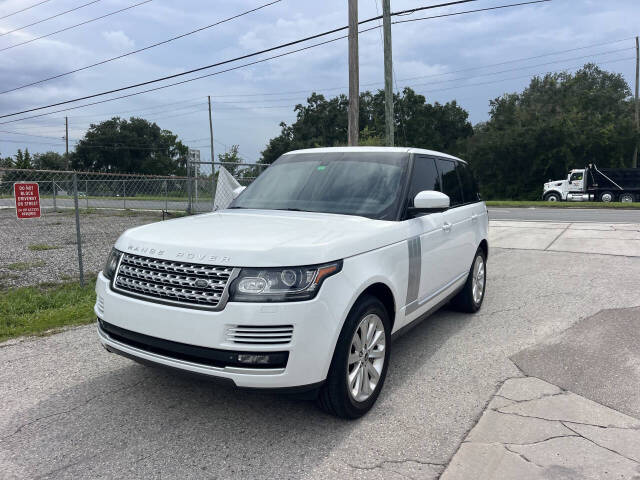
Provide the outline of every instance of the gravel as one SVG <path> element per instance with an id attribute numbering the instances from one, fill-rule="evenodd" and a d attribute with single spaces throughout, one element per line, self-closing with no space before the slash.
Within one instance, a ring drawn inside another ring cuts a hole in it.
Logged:
<path id="1" fill-rule="evenodd" d="M 1 209 L 0 216 L 0 289 L 21 286 L 35 285 L 44 283 L 69 281 L 77 279 L 79 274 L 77 252 L 77 245 L 74 210 L 65 210 L 61 212 L 45 211 L 40 219 L 17 220 L 14 209 Z M 142 212 L 99 210 L 93 210 L 80 215 L 83 257 L 85 275 L 95 274 L 102 269 L 108 253 L 120 234 L 129 228 L 162 220 L 162 212 Z"/>

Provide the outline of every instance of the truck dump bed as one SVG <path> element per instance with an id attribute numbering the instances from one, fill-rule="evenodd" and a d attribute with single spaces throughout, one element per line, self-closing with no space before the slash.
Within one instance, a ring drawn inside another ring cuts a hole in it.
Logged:
<path id="1" fill-rule="evenodd" d="M 592 173 L 594 177 L 594 187 L 596 183 L 600 189 L 607 188 L 617 189 L 619 187 L 623 189 L 636 189 L 640 188 L 640 168 L 610 169 L 593 169 Z"/>

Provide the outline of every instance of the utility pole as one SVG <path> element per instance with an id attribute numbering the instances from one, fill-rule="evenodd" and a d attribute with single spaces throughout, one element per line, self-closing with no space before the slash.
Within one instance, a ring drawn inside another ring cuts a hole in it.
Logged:
<path id="1" fill-rule="evenodd" d="M 359 142 L 359 66 L 358 43 L 358 5 L 357 0 L 348 0 L 348 6 L 349 28 L 348 32 L 349 54 L 348 52 L 349 70 L 349 97 L 348 120 L 348 146 L 357 146 Z"/>
<path id="2" fill-rule="evenodd" d="M 392 43 L 390 5 L 390 0 L 382 0 L 383 16 L 384 55 L 385 94 L 385 114 L 386 136 L 386 146 L 394 147 L 394 110 L 393 87 Z"/>
<path id="3" fill-rule="evenodd" d="M 212 200 L 212 212 L 215 208 L 215 192 L 216 188 L 215 169 L 215 164 L 214 149 L 213 130 L 212 123 L 211 100 L 209 95 L 208 97 L 208 111 L 209 115 L 210 137 L 210 144 L 211 166 L 212 170 L 211 174 L 212 184 L 211 190 Z"/>
<path id="4" fill-rule="evenodd" d="M 635 95 L 635 114 L 636 134 L 640 136 L 640 104 L 639 95 L 640 73 L 640 40 L 638 36 L 636 36 L 636 72 Z M 634 153 L 633 165 L 634 169 L 638 167 L 638 153 L 640 140 L 636 140 L 636 145 Z"/>
<path id="5" fill-rule="evenodd" d="M 66 162 L 66 170 L 69 170 L 69 160 L 68 139 L 68 118 L 69 117 L 65 116 L 65 136 L 66 152 L 65 156 Z"/>

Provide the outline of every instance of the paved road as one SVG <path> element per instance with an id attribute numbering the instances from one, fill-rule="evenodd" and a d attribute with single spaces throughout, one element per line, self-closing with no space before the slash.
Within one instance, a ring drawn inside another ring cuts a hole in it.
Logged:
<path id="1" fill-rule="evenodd" d="M 593 209 L 571 208 L 492 208 L 489 208 L 489 217 L 493 220 L 511 220 L 534 221 L 567 222 L 594 222 L 617 223 L 640 223 L 640 210 L 624 209 Z"/>
<path id="2" fill-rule="evenodd" d="M 508 378 L 522 375 L 509 357 L 603 309 L 640 305 L 636 282 L 619 280 L 640 277 L 640 258 L 538 250 L 493 248 L 489 261 L 487 297 L 481 313 L 471 316 L 443 310 L 395 342 L 386 385 L 375 408 L 361 420 L 346 423 L 326 415 L 309 403 L 284 397 L 241 391 L 139 365 L 104 351 L 98 344 L 94 326 L 78 328 L 59 334 L 0 346 L 0 468 L 3 478 L 114 478 L 325 479 L 348 478 L 369 479 L 438 478 L 498 387 Z M 575 287 L 578 278 L 585 287 Z"/>

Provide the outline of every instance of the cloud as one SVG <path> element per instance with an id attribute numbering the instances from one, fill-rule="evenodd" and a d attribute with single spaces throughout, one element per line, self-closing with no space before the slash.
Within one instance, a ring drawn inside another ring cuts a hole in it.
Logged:
<path id="1" fill-rule="evenodd" d="M 115 49 L 132 49 L 135 45 L 135 41 L 129 38 L 123 31 L 120 30 L 116 31 L 108 31 L 102 32 L 102 37 L 107 41 L 109 45 Z"/>
<path id="2" fill-rule="evenodd" d="M 472 122 L 487 120 L 488 101 L 506 92 L 519 91 L 529 83 L 528 72 L 554 71 L 586 62 L 570 58 L 629 46 L 629 52 L 617 54 L 623 57 L 634 55 L 632 41 L 497 67 L 477 67 L 635 36 L 638 0 L 594 1 L 556 1 L 544 4 L 393 25 L 394 68 L 398 87 L 412 86 L 431 101 L 443 102 L 458 98 L 469 111 Z M 8 130 L 59 136 L 67 114 L 76 138 L 88 124 L 122 111 L 141 110 L 144 117 L 150 107 L 211 96 L 215 103 L 213 117 L 216 140 L 228 144 L 239 144 L 243 157 L 256 159 L 271 136 L 278 133 L 280 120 L 290 122 L 296 117 L 290 108 L 275 106 L 303 102 L 311 91 L 319 91 L 330 97 L 344 91 L 347 84 L 347 40 L 340 40 L 316 48 L 178 86 L 29 121 L 3 125 Z M 155 78 L 220 61 L 345 25 L 347 21 L 347 1 L 306 2 L 290 0 L 149 50 L 34 87 L 0 96 L 0 112 L 9 113 Z M 173 7 L 158 2 L 4 52 L 0 56 L 0 87 L 12 87 L 90 64 L 207 25 L 257 6 L 258 0 L 223 1 L 193 0 L 189 2 L 171 2 Z M 360 35 L 360 78 L 362 89 L 375 89 L 383 80 L 382 46 L 379 30 Z M 206 107 L 192 115 L 176 116 L 169 105 L 157 113 L 158 124 L 189 140 L 209 136 Z M 3 21 L 2 29 L 16 28 L 58 12 L 60 6 L 52 2 Z M 53 22 L 0 38 L 0 48 L 57 29 Z M 360 20 L 375 17 L 380 11 L 380 0 L 359 1 Z M 604 66 L 624 74 L 630 83 L 635 73 L 634 61 Z M 416 18 L 470 9 L 456 6 L 420 12 L 400 19 Z M 85 11 L 60 17 L 60 27 L 77 23 L 89 17 Z M 399 11 L 434 1 L 393 0 L 392 10 Z M 560 60 L 557 64 L 494 75 L 496 71 Z M 21 0 L 7 0 L 0 9 L 5 14 L 21 7 Z M 0 150 L 8 155 L 17 148 L 15 143 L 3 143 L 0 137 Z M 255 58 L 201 72 L 205 74 L 259 59 Z M 40 144 L 26 145 L 33 152 L 49 148 Z M 485 0 L 482 6 L 494 6 L 509 2 Z M 114 9 L 105 5 L 101 11 L 96 3 L 96 16 Z M 208 149 L 203 148 L 203 159 L 208 159 Z M 125 0 L 111 1 L 124 6 Z"/>

